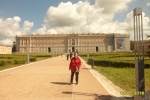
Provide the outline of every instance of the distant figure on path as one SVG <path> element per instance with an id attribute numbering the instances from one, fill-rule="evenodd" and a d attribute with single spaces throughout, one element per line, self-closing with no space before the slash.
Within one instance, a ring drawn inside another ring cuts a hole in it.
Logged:
<path id="1" fill-rule="evenodd" d="M 67 61 L 69 58 L 69 53 L 67 51 Z"/>
<path id="2" fill-rule="evenodd" d="M 78 58 L 78 54 L 76 51 L 74 54 L 74 57 L 71 59 L 69 67 L 69 70 L 71 70 L 71 74 L 70 83 L 69 85 L 73 84 L 74 73 L 76 76 L 75 81 L 76 79 L 76 86 L 78 83 L 79 76 L 79 72 L 81 65 L 81 61 L 79 57 Z"/>
<path id="3" fill-rule="evenodd" d="M 73 52 L 70 52 L 70 61 L 72 58 Z"/>

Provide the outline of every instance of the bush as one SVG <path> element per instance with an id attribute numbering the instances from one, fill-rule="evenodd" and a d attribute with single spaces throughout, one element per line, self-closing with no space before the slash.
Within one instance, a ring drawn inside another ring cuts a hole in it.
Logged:
<path id="1" fill-rule="evenodd" d="M 13 65 L 14 63 L 14 61 L 12 60 L 7 60 L 6 63 L 10 65 Z"/>
<path id="2" fill-rule="evenodd" d="M 15 65 L 20 64 L 25 64 L 26 62 L 26 60 L 24 59 L 15 59 L 14 62 L 14 64 L 17 64 Z"/>
<path id="3" fill-rule="evenodd" d="M 0 66 L 5 66 L 7 64 L 5 60 L 0 60 Z"/>
<path id="4" fill-rule="evenodd" d="M 148 49 L 147 54 L 150 59 L 150 50 L 149 51 Z"/>
<path id="5" fill-rule="evenodd" d="M 99 66 L 109 67 L 112 66 L 110 67 L 124 68 L 134 68 L 135 66 L 135 64 L 134 63 L 124 62 L 108 61 L 104 60 L 103 61 L 101 60 L 94 60 L 94 65 Z M 150 64 L 144 64 L 145 69 L 146 68 L 150 68 Z M 88 60 L 88 64 L 90 64 L 89 61 L 91 60 Z"/>
<path id="6" fill-rule="evenodd" d="M 46 55 L 44 55 L 38 54 L 39 55 L 34 54 L 32 55 L 31 53 L 31 57 L 51 57 L 51 55 L 47 55 L 49 54 Z"/>
<path id="7" fill-rule="evenodd" d="M 30 59 L 31 62 L 33 62 L 38 60 L 34 57 L 33 57 L 31 58 Z"/>
<path id="8" fill-rule="evenodd" d="M 14 64 L 19 64 L 19 61 L 15 59 L 14 62 Z"/>
<path id="9" fill-rule="evenodd" d="M 24 64 L 28 61 L 27 60 L 23 59 L 19 61 L 21 62 L 18 64 Z"/>

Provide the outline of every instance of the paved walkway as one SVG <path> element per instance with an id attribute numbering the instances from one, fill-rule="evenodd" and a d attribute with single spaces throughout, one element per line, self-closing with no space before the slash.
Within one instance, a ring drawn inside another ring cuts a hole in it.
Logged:
<path id="1" fill-rule="evenodd" d="M 68 66 L 70 62 L 69 60 L 67 61 L 65 57 L 55 57 L 49 59 L 17 67 L 6 70 L 0 71 L 0 100 L 124 100 L 124 98 L 120 97 L 118 96 L 120 96 L 114 88 L 110 87 L 107 85 L 108 81 L 106 82 L 104 81 L 105 77 L 101 78 L 101 79 L 96 77 L 101 77 L 95 72 L 92 71 L 90 67 L 85 67 L 85 65 L 87 66 L 83 60 L 82 61 L 82 67 L 79 76 L 79 83 L 78 85 L 72 84 L 74 85 L 68 85 L 68 84 L 70 80 L 70 73 L 69 68 Z"/>

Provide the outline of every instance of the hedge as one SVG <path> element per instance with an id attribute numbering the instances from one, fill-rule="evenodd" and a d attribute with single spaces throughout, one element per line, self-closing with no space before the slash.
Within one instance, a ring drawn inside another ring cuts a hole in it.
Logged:
<path id="1" fill-rule="evenodd" d="M 33 57 L 31 58 L 30 59 L 31 62 L 37 61 L 37 58 Z"/>
<path id="2" fill-rule="evenodd" d="M 23 55 L 19 54 L 9 55 L 6 54 L 2 55 L 4 54 L 0 55 L 0 66 L 10 65 L 14 65 L 23 64 L 27 63 L 27 55 L 21 54 Z M 41 58 L 47 57 L 45 58 L 50 57 L 52 56 L 48 54 L 31 54 L 30 57 L 30 61 L 32 62 L 37 61 L 38 56 L 39 58 L 43 57 Z"/>
<path id="3" fill-rule="evenodd" d="M 33 57 L 51 57 L 51 55 L 30 55 Z"/>
<path id="4" fill-rule="evenodd" d="M 21 60 L 17 59 L 17 61 L 15 58 L 14 63 L 15 64 L 25 64 L 26 62 L 26 60 L 24 59 L 19 59 Z"/>
<path id="5" fill-rule="evenodd" d="M 24 64 L 27 62 L 26 59 L 13 59 L 9 60 L 5 59 L 6 60 L 1 59 L 3 60 L 0 60 L 0 66 L 11 65 Z"/>
<path id="6" fill-rule="evenodd" d="M 3 66 L 7 64 L 5 60 L 0 60 L 0 66 Z"/>
<path id="7" fill-rule="evenodd" d="M 134 63 L 122 62 L 111 61 L 103 60 L 94 60 L 94 65 L 99 66 L 109 67 L 112 66 L 110 67 L 124 68 L 134 68 L 135 66 L 135 64 Z M 145 69 L 146 68 L 150 68 L 150 64 L 144 64 Z M 90 61 L 91 63 L 91 59 L 89 59 L 87 63 L 90 64 L 91 64 Z"/>

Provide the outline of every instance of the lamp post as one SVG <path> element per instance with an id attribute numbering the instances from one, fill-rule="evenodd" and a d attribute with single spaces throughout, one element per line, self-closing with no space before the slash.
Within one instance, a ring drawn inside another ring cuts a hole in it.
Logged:
<path id="1" fill-rule="evenodd" d="M 141 100 L 141 97 L 142 99 L 144 95 L 141 95 L 140 93 L 145 93 L 145 85 L 144 70 L 144 51 L 143 36 L 143 25 L 142 12 L 142 8 L 136 8 L 133 10 L 134 24 L 134 40 L 135 44 L 134 44 L 135 60 L 135 67 L 136 83 L 136 92 L 139 93 L 140 94 L 136 94 L 138 96 L 134 96 L 134 100 Z"/>
<path id="2" fill-rule="evenodd" d="M 92 58 L 91 60 L 92 70 L 94 66 L 94 53 L 92 53 Z"/>
<path id="3" fill-rule="evenodd" d="M 27 60 L 29 64 L 30 62 L 30 41 L 31 43 L 30 37 L 27 44 Z"/>
<path id="4" fill-rule="evenodd" d="M 87 58 L 89 61 L 89 42 L 88 45 L 88 49 Z"/>
<path id="5" fill-rule="evenodd" d="M 30 63 L 30 55 L 28 51 L 28 59 L 27 57 L 28 63 Z"/>

